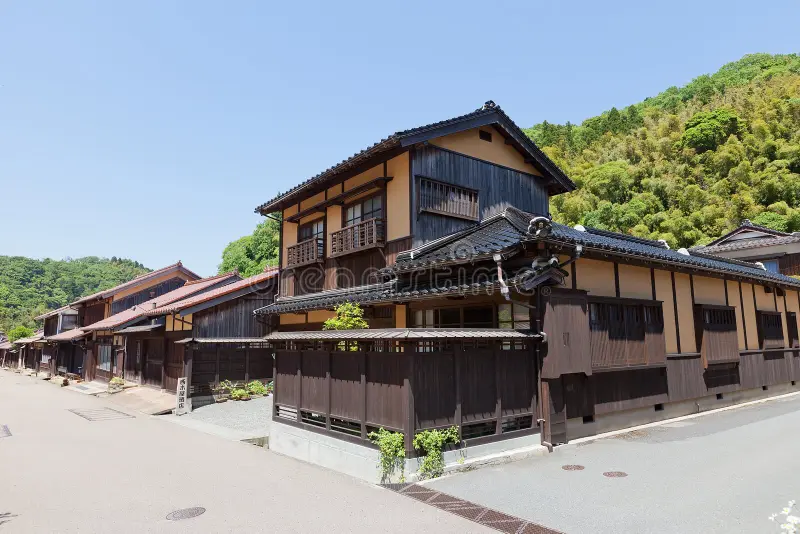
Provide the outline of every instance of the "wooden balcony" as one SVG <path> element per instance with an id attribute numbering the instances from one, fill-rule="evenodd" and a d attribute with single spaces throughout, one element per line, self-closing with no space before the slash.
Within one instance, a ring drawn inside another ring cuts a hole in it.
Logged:
<path id="1" fill-rule="evenodd" d="M 321 238 L 312 238 L 287 248 L 287 268 L 299 267 L 324 261 L 324 240 Z"/>
<path id="2" fill-rule="evenodd" d="M 385 223 L 383 219 L 370 219 L 360 223 L 354 224 L 344 228 L 331 234 L 331 257 L 341 256 L 372 248 L 383 247 L 385 243 Z"/>

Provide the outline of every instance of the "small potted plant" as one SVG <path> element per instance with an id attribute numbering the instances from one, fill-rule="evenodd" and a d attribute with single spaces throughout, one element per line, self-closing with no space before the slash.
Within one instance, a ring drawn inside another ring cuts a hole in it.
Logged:
<path id="1" fill-rule="evenodd" d="M 108 388 L 109 393 L 116 393 L 122 391 L 124 388 L 125 381 L 120 377 L 116 377 L 111 378 Z"/>

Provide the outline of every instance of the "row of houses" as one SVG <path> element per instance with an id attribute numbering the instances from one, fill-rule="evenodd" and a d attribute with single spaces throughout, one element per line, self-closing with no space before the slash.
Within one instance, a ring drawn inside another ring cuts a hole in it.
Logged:
<path id="1" fill-rule="evenodd" d="M 196 396 L 208 396 L 221 381 L 268 380 L 272 375 L 272 358 L 262 338 L 270 331 L 270 319 L 253 315 L 254 310 L 272 302 L 275 296 L 277 268 L 244 279 L 235 272 L 202 278 L 179 263 L 144 274 L 126 283 L 82 298 L 70 304 L 37 317 L 44 325 L 34 336 L 15 341 L 16 353 L 5 359 L 6 364 L 62 375 L 107 382 L 115 375 L 129 382 L 175 392 L 179 377 L 187 377 L 190 392 Z"/>
<path id="2" fill-rule="evenodd" d="M 792 276 L 795 237 L 747 223 L 705 248 L 673 250 L 665 243 L 592 228 L 563 226 L 550 219 L 549 198 L 575 190 L 575 183 L 533 143 L 500 107 L 491 102 L 465 115 L 392 134 L 256 208 L 257 213 L 280 220 L 279 268 L 244 281 L 232 273 L 202 280 L 178 264 L 45 314 L 45 332 L 24 343 L 19 357 L 42 358 L 96 380 L 116 376 L 170 390 L 179 376 L 188 376 L 196 393 L 226 377 L 271 376 L 275 387 L 270 449 L 367 478 L 374 478 L 375 449 L 367 436 L 379 427 L 404 434 L 408 462 L 417 458 L 412 439 L 417 432 L 455 426 L 469 455 L 489 454 L 539 443 L 551 447 L 585 435 L 792 390 L 800 378 L 800 282 Z M 344 302 L 362 306 L 369 329 L 325 332 L 322 326 Z M 755 250 L 760 262 L 745 261 L 747 249 Z"/>

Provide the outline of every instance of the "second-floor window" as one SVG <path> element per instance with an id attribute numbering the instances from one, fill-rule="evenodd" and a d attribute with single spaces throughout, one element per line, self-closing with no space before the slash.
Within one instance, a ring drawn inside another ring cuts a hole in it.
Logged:
<path id="1" fill-rule="evenodd" d="M 345 211 L 344 218 L 344 225 L 345 227 L 375 218 L 376 219 L 383 219 L 383 200 L 381 195 L 377 195 L 357 202 L 348 206 Z"/>
<path id="2" fill-rule="evenodd" d="M 323 218 L 318 220 L 301 225 L 298 230 L 298 242 L 302 242 L 314 238 L 324 238 L 324 222 Z"/>

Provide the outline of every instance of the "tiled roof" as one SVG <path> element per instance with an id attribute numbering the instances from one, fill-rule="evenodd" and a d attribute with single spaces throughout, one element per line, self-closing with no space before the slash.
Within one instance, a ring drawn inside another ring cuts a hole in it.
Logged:
<path id="1" fill-rule="evenodd" d="M 79 328 L 74 329 L 65 331 L 55 335 L 51 336 L 45 338 L 46 341 L 57 342 L 62 342 L 71 341 L 89 335 L 89 333 Z"/>
<path id="2" fill-rule="evenodd" d="M 164 315 L 193 307 L 201 304 L 248 288 L 252 288 L 252 292 L 266 288 L 266 282 L 276 278 L 279 272 L 277 268 L 276 267 L 242 280 L 199 294 L 161 306 L 147 311 L 144 315 L 151 316 L 157 316 Z"/>
<path id="3" fill-rule="evenodd" d="M 800 243 L 800 234 L 795 235 L 791 234 L 783 236 L 752 238 L 735 240 L 714 245 L 695 247 L 690 250 L 694 251 L 712 254 L 730 251 L 754 249 L 772 246 Z"/>
<path id="4" fill-rule="evenodd" d="M 731 237 L 743 232 L 756 231 L 775 236 L 789 236 L 791 234 L 763 226 L 754 224 L 749 219 L 744 219 L 738 227 L 708 244 L 708 246 L 713 246 L 724 242 Z"/>
<path id="5" fill-rule="evenodd" d="M 788 286 L 800 287 L 800 280 L 767 271 L 751 263 L 729 259 L 694 251 L 684 254 L 678 251 L 668 249 L 658 242 L 634 238 L 621 234 L 591 230 L 581 231 L 556 223 L 552 223 L 552 232 L 545 240 L 581 245 L 585 248 L 649 259 L 669 264 L 690 266 L 698 269 L 741 276 L 764 282 L 770 282 Z"/>
<path id="6" fill-rule="evenodd" d="M 18 345 L 31 343 L 39 341 L 43 338 L 43 333 L 41 330 L 36 332 L 33 336 L 17 339 L 14 343 Z"/>
<path id="7" fill-rule="evenodd" d="M 179 271 L 183 272 L 196 281 L 202 277 L 184 267 L 181 261 L 176 262 L 176 263 L 160 269 L 143 274 L 129 281 L 106 290 L 100 291 L 90 295 L 82 297 L 69 305 L 80 304 L 91 300 L 109 297 L 127 288 L 146 282 L 171 271 Z"/>
<path id="8" fill-rule="evenodd" d="M 174 290 L 106 318 L 102 320 L 82 328 L 87 331 L 110 330 L 145 316 L 146 312 L 155 308 L 172 303 L 210 288 L 218 284 L 232 283 L 238 276 L 235 272 L 231 272 L 197 281 L 191 284 L 186 284 Z"/>
<path id="9" fill-rule="evenodd" d="M 398 254 L 395 265 L 388 267 L 389 271 L 401 271 L 426 267 L 431 267 L 454 261 L 474 260 L 478 258 L 507 250 L 518 245 L 527 233 L 528 226 L 534 215 L 509 207 L 499 213 L 485 219 L 474 226 L 451 235 L 425 244 L 417 248 Z"/>
<path id="10" fill-rule="evenodd" d="M 34 318 L 36 320 L 41 320 L 58 314 L 64 311 L 68 310 L 72 310 L 72 309 L 69 304 L 61 307 L 47 312 Z M 74 309 L 75 313 L 78 313 Z"/>
<path id="11" fill-rule="evenodd" d="M 13 344 L 11 342 L 5 341 L 0 343 L 0 350 L 9 350 L 13 348 Z"/>
<path id="12" fill-rule="evenodd" d="M 256 208 L 255 212 L 264 214 L 279 208 L 280 203 L 284 202 L 303 190 L 320 184 L 338 174 L 349 170 L 381 153 L 402 147 L 413 137 L 415 142 L 423 141 L 418 137 L 428 134 L 430 139 L 441 135 L 441 129 L 460 123 L 478 120 L 485 117 L 488 123 L 497 123 L 516 139 L 535 161 L 551 175 L 564 191 L 572 191 L 576 186 L 557 165 L 528 138 L 520 128 L 493 101 L 489 101 L 480 108 L 468 114 L 410 129 L 396 132 L 322 172 Z"/>
<path id="13" fill-rule="evenodd" d="M 267 341 L 328 341 L 351 340 L 396 340 L 419 339 L 468 339 L 483 338 L 506 339 L 524 339 L 534 337 L 541 337 L 528 331 L 508 329 L 447 328 L 428 329 L 424 328 L 388 328 L 383 329 L 328 330 L 314 331 L 272 332 L 263 339 Z"/>

